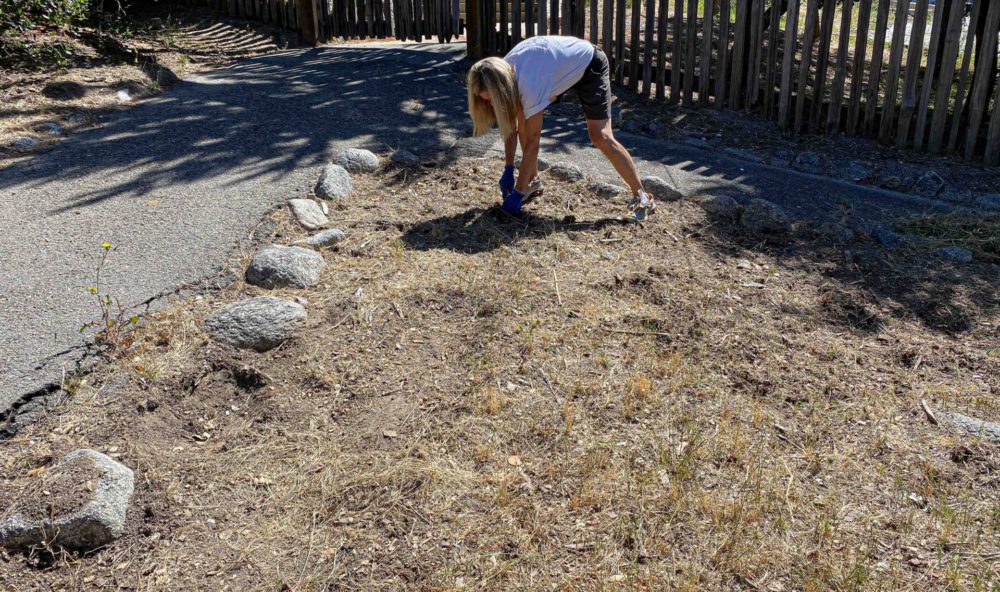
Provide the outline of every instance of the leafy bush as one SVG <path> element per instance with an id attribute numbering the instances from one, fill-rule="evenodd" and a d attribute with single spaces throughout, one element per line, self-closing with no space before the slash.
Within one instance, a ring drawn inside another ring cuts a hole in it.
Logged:
<path id="1" fill-rule="evenodd" d="M 92 0 L 0 0 L 0 37 L 5 37 L 35 28 L 52 28 L 69 29 L 86 19 Z"/>

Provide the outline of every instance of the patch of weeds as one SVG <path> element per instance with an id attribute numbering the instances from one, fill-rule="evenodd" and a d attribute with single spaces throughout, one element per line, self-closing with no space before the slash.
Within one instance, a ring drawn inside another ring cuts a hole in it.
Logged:
<path id="1" fill-rule="evenodd" d="M 907 218 L 896 224 L 899 230 L 921 237 L 930 248 L 950 246 L 959 246 L 969 249 L 977 260 L 996 263 L 1000 263 L 1000 215 L 978 215 L 962 212 L 951 212 L 943 214 L 932 214 Z"/>
<path id="2" fill-rule="evenodd" d="M 78 329 L 82 333 L 92 328 L 97 328 L 96 341 L 105 351 L 110 356 L 129 348 L 134 340 L 134 331 L 140 321 L 140 317 L 136 315 L 130 315 L 128 309 L 118 298 L 106 293 L 101 293 L 101 275 L 110 253 L 114 250 L 111 243 L 106 242 L 101 245 L 102 254 L 95 271 L 95 283 L 85 289 L 95 300 L 99 310 L 98 320 L 87 322 Z"/>

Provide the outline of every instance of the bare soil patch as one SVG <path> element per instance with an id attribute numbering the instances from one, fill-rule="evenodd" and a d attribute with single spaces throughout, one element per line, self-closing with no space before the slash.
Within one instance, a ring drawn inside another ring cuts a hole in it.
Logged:
<path id="1" fill-rule="evenodd" d="M 496 212 L 498 160 L 355 177 L 356 192 L 330 213 L 348 238 L 329 252 L 321 283 L 313 289 L 266 291 L 238 282 L 221 291 L 185 300 L 147 320 L 131 350 L 76 384 L 70 402 L 1 444 L 0 478 L 11 480 L 73 448 L 117 449 L 120 460 L 137 471 L 130 533 L 106 550 L 39 569 L 19 554 L 0 558 L 0 589 L 281 590 L 985 590 L 1000 583 L 1000 455 L 996 448 L 927 423 L 918 401 L 994 421 L 1000 418 L 998 267 L 986 262 L 957 267 L 907 251 L 888 255 L 861 238 L 845 252 L 801 222 L 790 245 L 770 246 L 707 218 L 693 200 L 661 205 L 653 221 L 641 227 L 618 224 L 625 203 L 598 199 L 577 185 L 546 179 L 546 191 L 519 219 Z M 208 340 L 198 327 L 205 316 L 231 300 L 263 293 L 303 299 L 310 318 L 297 338 L 267 353 L 236 351 Z M 306 235 L 282 209 L 257 234 L 265 242 L 289 243 Z M 233 266 L 242 270 L 252 253 L 235 255 Z"/>

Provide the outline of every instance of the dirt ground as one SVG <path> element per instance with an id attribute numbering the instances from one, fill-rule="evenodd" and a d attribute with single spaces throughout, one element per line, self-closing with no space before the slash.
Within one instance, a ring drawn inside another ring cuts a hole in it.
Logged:
<path id="1" fill-rule="evenodd" d="M 73 53 L 65 65 L 28 70 L 0 69 L 0 167 L 50 146 L 79 130 L 98 125 L 109 113 L 132 105 L 167 88 L 178 80 L 196 73 L 218 68 L 239 59 L 295 46 L 297 38 L 295 33 L 259 23 L 227 18 L 207 9 L 160 5 L 150 6 L 134 16 L 126 32 L 102 35 L 94 29 L 84 29 L 75 37 L 64 35 L 59 39 L 73 47 Z M 30 138 L 38 143 L 30 148 L 20 148 L 13 143 L 19 138 Z"/>
<path id="2" fill-rule="evenodd" d="M 81 446 L 109 453 L 136 471 L 136 490 L 124 538 L 88 556 L 0 553 L 0 590 L 754 590 L 994 590 L 1000 583 L 1000 454 L 996 446 L 929 424 L 919 405 L 1000 420 L 1000 275 L 995 264 L 951 265 L 913 251 L 885 252 L 859 238 L 849 253 L 801 222 L 790 244 L 771 246 L 707 218 L 694 199 L 662 204 L 653 221 L 641 227 L 619 224 L 625 201 L 594 198 L 583 186 L 546 179 L 546 191 L 519 220 L 496 213 L 496 160 L 357 176 L 354 195 L 331 209 L 331 218 L 349 237 L 327 256 L 321 283 L 312 289 L 264 291 L 237 281 L 221 292 L 198 293 L 147 319 L 133 346 L 70 386 L 71 399 L 0 446 L 0 487 L 23 486 L 32 471 Z M 236 351 L 209 340 L 199 327 L 204 317 L 229 301 L 267 293 L 303 301 L 310 318 L 293 340 L 267 353 Z M 287 243 L 307 235 L 280 209 L 257 229 L 257 243 Z M 232 269 L 241 278 L 252 248 L 233 256 Z"/>

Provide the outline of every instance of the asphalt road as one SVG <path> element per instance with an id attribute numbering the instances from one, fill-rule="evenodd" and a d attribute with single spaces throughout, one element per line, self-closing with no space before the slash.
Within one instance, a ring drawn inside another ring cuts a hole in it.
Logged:
<path id="1" fill-rule="evenodd" d="M 107 118 L 100 127 L 79 134 L 31 160 L 0 170 L 0 252 L 0 414 L 27 395 L 58 383 L 82 358 L 87 337 L 78 328 L 97 317 L 97 307 L 84 288 L 92 284 L 103 241 L 116 245 L 102 277 L 102 290 L 130 305 L 139 305 L 218 273 L 234 248 L 244 243 L 252 226 L 272 207 L 309 192 L 323 165 L 342 147 L 359 146 L 380 150 L 401 147 L 432 152 L 447 146 L 470 130 L 459 75 L 464 45 L 341 45 L 288 52 L 243 61 L 232 67 L 184 81 L 162 95 Z M 784 206 L 796 217 L 823 217 L 844 201 L 856 204 L 859 214 L 873 218 L 900 211 L 918 211 L 930 207 L 920 200 L 726 158 L 714 152 L 622 134 L 644 172 L 670 178 L 687 192 L 724 192 L 763 196 Z M 547 119 L 543 150 L 549 157 L 577 162 L 590 174 L 613 181 L 611 166 L 588 144 L 582 120 L 559 111 Z M 472 146 L 472 152 L 488 153 L 489 141 Z"/>

